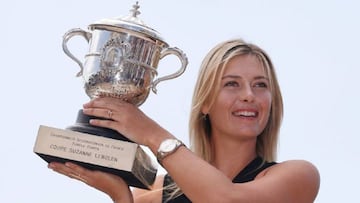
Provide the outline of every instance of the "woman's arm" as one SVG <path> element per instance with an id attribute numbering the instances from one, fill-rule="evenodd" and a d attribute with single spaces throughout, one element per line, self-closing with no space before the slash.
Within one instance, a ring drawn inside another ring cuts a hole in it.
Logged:
<path id="1" fill-rule="evenodd" d="M 313 202 L 316 197 L 319 187 L 319 175 L 317 170 L 313 165 L 308 162 L 299 160 L 295 161 L 289 161 L 277 164 L 269 168 L 258 175 L 254 181 L 235 184 L 220 171 L 188 152 L 187 148 L 181 148 L 170 156 L 163 160 L 163 164 L 166 169 L 171 175 L 174 180 L 186 195 L 194 202 L 260 202 L 275 202 L 308 203 Z"/>
<path id="2" fill-rule="evenodd" d="M 161 203 L 162 201 L 162 196 L 163 186 L 164 176 L 162 175 L 158 175 L 160 176 L 157 176 L 153 186 L 152 186 L 151 190 L 147 190 L 138 188 L 134 188 L 132 192 L 133 193 L 134 201 L 136 203 Z"/>
<path id="3" fill-rule="evenodd" d="M 260 176 L 254 181 L 247 183 L 235 184 L 220 171 L 192 153 L 191 151 L 184 147 L 180 147 L 177 151 L 164 159 L 162 163 L 163 165 L 184 193 L 194 202 L 290 202 L 312 202 L 316 196 L 319 185 L 319 175 L 317 169 L 309 163 L 304 161 L 295 161 L 283 163 L 270 168 L 267 172 Z M 130 139 L 142 145 L 148 146 L 155 155 L 161 142 L 168 138 L 173 138 L 174 136 L 164 129 L 138 109 L 137 107 L 125 102 L 110 98 L 97 98 L 84 105 L 84 113 L 87 114 L 107 118 L 109 109 L 112 113 L 111 120 L 91 120 L 91 124 L 116 130 Z"/>

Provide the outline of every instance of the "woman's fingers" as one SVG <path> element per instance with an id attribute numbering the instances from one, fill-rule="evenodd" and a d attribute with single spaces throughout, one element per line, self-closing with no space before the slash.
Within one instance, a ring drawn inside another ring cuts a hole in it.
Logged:
<path id="1" fill-rule="evenodd" d="M 114 200 L 121 200 L 125 198 L 131 199 L 131 193 L 127 184 L 121 177 L 111 174 L 99 171 L 94 170 L 89 170 L 80 166 L 70 162 L 66 162 L 65 164 L 61 163 L 52 162 L 47 166 L 51 169 L 59 173 L 74 179 L 80 180 L 88 185 L 101 191 L 107 194 Z"/>
<path id="2" fill-rule="evenodd" d="M 110 109 L 114 109 L 118 108 L 118 106 L 129 104 L 130 103 L 125 102 L 118 98 L 106 97 L 100 97 L 91 100 L 87 103 L 83 104 L 83 107 L 86 108 L 97 108 Z"/>
<path id="3" fill-rule="evenodd" d="M 103 98 L 98 98 L 94 99 L 87 103 L 83 105 L 83 113 L 88 115 L 114 120 L 116 120 L 120 114 L 123 114 L 130 110 L 128 108 L 132 108 L 136 107 L 129 103 L 123 101 L 117 98 L 105 97 L 101 97 Z"/>
<path id="4" fill-rule="evenodd" d="M 127 124 L 132 124 L 136 121 L 140 121 L 138 117 L 137 117 L 140 112 L 137 107 L 133 105 L 120 100 L 121 99 L 113 98 L 101 97 L 103 98 L 97 98 L 92 100 L 84 105 L 83 112 L 84 114 L 93 116 L 101 118 L 106 118 L 104 119 L 91 119 L 90 124 L 101 127 L 109 128 L 117 131 L 123 133 L 124 129 L 123 127 L 129 125 Z"/>
<path id="5" fill-rule="evenodd" d="M 119 113 L 116 113 L 116 110 L 111 109 L 95 108 L 84 108 L 83 111 L 84 114 L 93 116 L 101 118 L 109 119 L 114 120 L 116 119 L 115 115 Z"/>
<path id="6" fill-rule="evenodd" d="M 153 120 L 144 114 L 138 107 L 134 105 L 120 100 L 121 99 L 107 97 L 103 97 L 94 99 L 84 105 L 83 111 L 85 114 L 97 117 L 108 118 L 106 119 L 91 119 L 90 122 L 91 125 L 101 127 L 113 129 L 126 137 L 131 140 L 139 144 L 147 146 L 153 146 L 153 144 L 156 149 L 158 140 L 161 140 L 166 137 L 171 137 L 171 135 L 164 129 L 160 126 Z"/>
<path id="7" fill-rule="evenodd" d="M 75 164 L 69 162 L 65 163 L 66 164 L 52 162 L 47 166 L 51 169 L 55 171 L 71 178 L 79 180 L 85 183 L 87 183 L 87 179 L 86 172 L 87 170 Z"/>

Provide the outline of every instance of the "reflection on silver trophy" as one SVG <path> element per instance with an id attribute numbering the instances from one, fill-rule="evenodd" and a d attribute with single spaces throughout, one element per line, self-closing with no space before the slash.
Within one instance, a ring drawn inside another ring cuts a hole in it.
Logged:
<path id="1" fill-rule="evenodd" d="M 92 98 L 99 96 L 107 96 L 116 97 L 137 105 L 141 105 L 146 99 L 149 93 L 150 88 L 156 93 L 156 86 L 159 82 L 175 78 L 179 76 L 184 72 L 188 62 L 184 53 L 179 49 L 175 47 L 170 47 L 162 38 L 157 31 L 145 25 L 138 17 L 140 13 L 138 10 L 139 6 L 137 3 L 132 10 L 130 15 L 124 18 L 118 19 L 105 19 L 94 23 L 89 26 L 91 32 L 80 29 L 73 29 L 65 34 L 63 42 L 63 51 L 80 66 L 80 71 L 76 76 L 83 76 L 85 83 L 85 90 L 88 96 Z M 77 35 L 83 36 L 90 43 L 89 53 L 85 56 L 85 60 L 84 64 L 73 55 L 69 50 L 67 46 L 68 40 Z M 181 62 L 181 66 L 179 70 L 172 74 L 154 79 L 157 74 L 157 67 L 160 59 L 172 53 L 179 58 Z"/>
<path id="2" fill-rule="evenodd" d="M 81 67 L 77 75 L 83 77 L 85 93 L 91 98 L 103 96 L 115 97 L 139 106 L 146 100 L 151 89 L 155 94 L 157 83 L 178 77 L 184 72 L 188 63 L 186 55 L 178 48 L 169 46 L 155 30 L 145 25 L 143 21 L 138 18 L 139 12 L 139 6 L 137 2 L 130 11 L 130 15 L 121 18 L 101 20 L 89 25 L 87 30 L 77 28 L 67 31 L 63 38 L 62 46 L 65 53 Z M 88 168 L 112 173 L 120 176 L 131 186 L 149 189 L 154 182 L 157 170 L 151 159 L 139 145 L 132 142 L 122 135 L 115 131 L 90 125 L 89 121 L 92 117 L 85 115 L 79 109 L 76 123 L 65 130 L 44 126 L 40 126 L 34 149 L 33 151 L 48 162 L 55 161 L 59 162 L 72 161 Z M 85 38 L 90 46 L 83 62 L 77 58 L 70 52 L 67 44 L 73 36 L 80 36 Z M 176 55 L 180 61 L 179 67 L 175 73 L 159 77 L 157 75 L 157 68 L 160 60 L 169 55 Z"/>

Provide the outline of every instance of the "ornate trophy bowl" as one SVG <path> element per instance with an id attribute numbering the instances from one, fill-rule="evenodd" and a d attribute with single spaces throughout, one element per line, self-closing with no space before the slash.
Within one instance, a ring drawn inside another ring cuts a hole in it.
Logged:
<path id="1" fill-rule="evenodd" d="M 132 10 L 130 15 L 122 18 L 114 19 L 103 19 L 88 26 L 90 31 L 86 31 L 78 28 L 69 30 L 64 36 L 63 41 L 63 51 L 80 66 L 80 71 L 76 76 L 82 76 L 84 80 L 84 87 L 87 94 L 90 98 L 105 96 L 115 97 L 121 99 L 139 106 L 145 101 L 149 94 L 150 88 L 156 93 L 156 86 L 159 82 L 175 78 L 179 76 L 184 72 L 188 62 L 184 53 L 179 49 L 175 47 L 170 47 L 161 37 L 157 31 L 147 26 L 136 16 L 140 14 L 138 10 L 139 7 L 137 3 Z M 88 42 L 90 47 L 89 52 L 85 57 L 85 62 L 83 63 L 70 52 L 67 46 L 68 40 L 77 35 L 84 37 Z M 181 68 L 175 73 L 157 78 L 157 68 L 160 60 L 164 57 L 173 54 L 179 58 L 181 62 Z"/>

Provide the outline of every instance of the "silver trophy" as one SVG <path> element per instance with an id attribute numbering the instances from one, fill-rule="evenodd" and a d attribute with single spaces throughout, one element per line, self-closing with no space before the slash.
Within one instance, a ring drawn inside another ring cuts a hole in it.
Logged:
<path id="1" fill-rule="evenodd" d="M 85 91 L 90 98 L 94 98 L 100 96 L 109 96 L 118 98 L 137 105 L 141 105 L 146 99 L 151 88 L 156 94 L 156 87 L 159 82 L 175 78 L 179 76 L 184 72 L 188 62 L 185 54 L 179 49 L 175 47 L 170 47 L 162 38 L 157 31 L 147 26 L 138 17 L 139 13 L 140 15 L 138 2 L 131 11 L 131 15 L 118 19 L 104 19 L 89 25 L 89 32 L 78 28 L 72 29 L 64 35 L 63 42 L 63 51 L 80 66 L 80 71 L 77 76 L 82 76 L 85 82 Z M 71 53 L 67 46 L 67 41 L 77 35 L 82 36 L 88 41 L 90 46 L 88 55 L 86 54 L 84 64 Z M 157 69 L 159 61 L 164 57 L 171 54 L 173 54 L 179 58 L 181 62 L 181 66 L 179 70 L 172 74 L 157 78 Z"/>
<path id="2" fill-rule="evenodd" d="M 104 19 L 89 25 L 87 30 L 77 28 L 69 30 L 64 36 L 62 45 L 64 53 L 80 66 L 80 70 L 76 76 L 78 77 L 83 76 L 85 92 L 91 98 L 101 97 L 106 96 L 118 98 L 131 103 L 135 105 L 140 106 L 147 98 L 151 89 L 155 94 L 157 84 L 163 81 L 172 79 L 181 75 L 185 70 L 188 63 L 186 55 L 179 49 L 175 47 L 170 47 L 162 38 L 157 31 L 147 26 L 138 16 L 140 14 L 138 2 L 135 3 L 128 16 L 112 19 Z M 66 151 L 71 147 L 57 144 L 49 140 L 48 149 L 41 149 L 37 146 L 45 146 L 45 139 L 62 139 L 61 142 L 79 139 L 75 136 L 70 136 L 67 134 L 79 133 L 89 135 L 85 139 L 111 139 L 110 143 L 119 141 L 129 143 L 136 148 L 133 154 L 125 153 L 126 154 L 120 162 L 130 159 L 129 169 L 112 168 L 113 163 L 99 167 L 96 161 L 90 163 L 85 159 L 77 160 L 67 157 L 61 157 L 65 160 L 70 160 L 89 168 L 101 170 L 122 176 L 129 185 L 142 188 L 149 188 L 154 181 L 157 170 L 146 153 L 136 144 L 132 142 L 117 132 L 110 129 L 91 126 L 88 121 L 93 117 L 85 115 L 79 110 L 75 124 L 64 130 L 55 129 L 57 132 L 50 132 L 52 128 L 40 129 L 36 146 L 34 151 L 47 161 L 59 161 L 56 155 L 47 152 L 51 150 L 56 151 Z M 175 55 L 180 59 L 181 67 L 173 74 L 157 77 L 157 68 L 160 60 L 168 55 Z M 75 57 L 69 50 L 67 44 L 70 39 L 75 36 L 80 36 L 85 38 L 89 45 L 89 51 L 85 56 L 84 62 Z M 89 148 L 98 148 L 101 141 L 87 140 L 80 139 L 79 143 L 75 146 L 80 146 L 92 143 L 97 143 L 97 145 Z M 122 158 L 114 158 L 112 154 L 102 155 L 102 157 L 108 161 L 122 159 Z M 84 149 L 77 149 L 81 155 L 86 154 Z M 125 151 L 123 146 L 119 147 L 108 147 L 112 149 L 115 148 Z M 112 144 L 102 144 L 102 146 L 109 146 Z M 40 138 L 40 134 L 45 134 L 47 135 Z M 94 153 L 100 154 L 96 150 Z M 73 145 L 72 142 L 67 145 Z"/>

